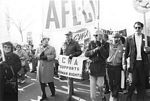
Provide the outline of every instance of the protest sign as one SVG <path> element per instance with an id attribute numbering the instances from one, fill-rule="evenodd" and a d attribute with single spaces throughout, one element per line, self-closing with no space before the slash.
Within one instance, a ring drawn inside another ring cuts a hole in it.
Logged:
<path id="1" fill-rule="evenodd" d="M 77 41 L 78 41 L 79 45 L 80 44 L 82 51 L 86 50 L 87 46 L 91 39 L 91 35 L 89 31 L 85 28 L 83 28 L 73 33 L 73 39 Z"/>
<path id="2" fill-rule="evenodd" d="M 83 57 L 74 57 L 73 59 L 69 59 L 69 57 L 68 56 L 60 55 L 59 58 L 59 63 L 58 74 L 64 76 L 78 79 L 82 79 L 82 73 L 83 65 L 83 61 L 87 59 Z"/>

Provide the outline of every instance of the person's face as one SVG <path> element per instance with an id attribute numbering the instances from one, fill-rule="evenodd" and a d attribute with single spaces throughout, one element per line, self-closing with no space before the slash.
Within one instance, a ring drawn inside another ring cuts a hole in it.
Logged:
<path id="1" fill-rule="evenodd" d="M 96 41 L 99 41 L 104 37 L 100 34 L 96 34 L 98 35 L 94 35 Z"/>
<path id="2" fill-rule="evenodd" d="M 43 40 L 42 43 L 44 46 L 47 45 L 48 45 L 49 40 L 47 38 Z"/>
<path id="3" fill-rule="evenodd" d="M 95 39 L 95 41 L 98 41 L 99 37 L 98 39 L 98 35 L 94 35 Z"/>
<path id="4" fill-rule="evenodd" d="M 137 33 L 142 33 L 140 32 L 144 29 L 140 26 L 142 25 L 137 24 L 136 23 L 134 27 L 135 29 L 136 34 Z"/>
<path id="5" fill-rule="evenodd" d="M 68 41 L 68 42 L 72 39 L 72 35 L 67 35 L 66 37 L 66 41 Z"/>
<path id="6" fill-rule="evenodd" d="M 120 42 L 120 38 L 118 37 L 114 37 L 113 39 L 113 43 L 116 44 Z"/>
<path id="7" fill-rule="evenodd" d="M 11 46 L 7 45 L 4 45 L 3 47 L 4 53 L 8 53 L 11 52 Z"/>
<path id="8" fill-rule="evenodd" d="M 21 48 L 22 47 L 18 46 L 17 45 L 16 50 L 20 50 Z"/>

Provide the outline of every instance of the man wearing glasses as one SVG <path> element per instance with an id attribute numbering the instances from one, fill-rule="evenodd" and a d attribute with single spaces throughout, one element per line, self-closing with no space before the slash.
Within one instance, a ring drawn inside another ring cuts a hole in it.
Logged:
<path id="1" fill-rule="evenodd" d="M 90 74 L 89 72 L 90 76 L 90 93 L 91 101 L 97 101 L 96 98 L 96 86 L 98 86 L 98 90 L 99 90 L 102 101 L 106 101 L 106 99 L 104 95 L 103 89 L 104 81 L 105 70 L 106 64 L 106 59 L 108 58 L 109 54 L 109 43 L 105 42 L 103 39 L 103 34 L 99 29 L 98 31 L 97 29 L 96 34 L 94 34 L 95 40 L 90 42 L 88 46 L 88 48 L 85 53 L 85 55 L 87 58 L 88 56 L 91 61 L 89 68 Z"/>
<path id="2" fill-rule="evenodd" d="M 145 86 L 146 82 L 146 70 L 148 66 L 149 63 L 148 58 L 148 53 L 150 53 L 150 39 L 148 36 L 148 40 L 145 40 L 145 36 L 142 32 L 144 26 L 143 23 L 139 22 L 135 22 L 134 26 L 135 30 L 135 33 L 127 38 L 126 42 L 125 51 L 125 63 L 126 65 L 124 66 L 125 68 L 127 64 L 126 60 L 128 57 L 129 59 L 129 65 L 128 69 L 129 75 L 129 82 L 131 82 L 131 85 L 129 86 L 127 100 L 130 101 L 131 101 L 132 95 L 135 89 L 137 89 L 137 100 L 135 101 L 144 101 Z M 148 46 L 145 46 L 145 41 L 148 41 Z"/>

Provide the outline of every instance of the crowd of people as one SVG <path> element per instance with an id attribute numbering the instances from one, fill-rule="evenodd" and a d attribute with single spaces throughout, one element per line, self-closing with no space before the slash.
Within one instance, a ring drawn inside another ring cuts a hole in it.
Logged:
<path id="1" fill-rule="evenodd" d="M 149 88 L 150 84 L 149 85 L 149 80 L 150 50 L 150 37 L 144 38 L 146 37 L 142 32 L 144 25 L 140 22 L 135 22 L 134 26 L 135 32 L 131 35 L 126 38 L 118 33 L 114 33 L 111 42 L 109 39 L 108 35 L 104 34 L 99 30 L 93 35 L 95 39 L 89 42 L 86 50 L 84 54 L 88 58 L 87 63 L 90 65 L 86 65 L 88 70 L 90 83 L 90 95 L 91 101 L 97 101 L 96 94 L 97 90 L 99 93 L 102 101 L 106 101 L 105 93 L 110 93 L 109 101 L 118 101 L 118 95 L 120 91 L 127 90 L 127 97 L 126 101 L 132 101 L 132 96 L 135 90 L 137 91 L 137 101 L 144 101 L 145 89 Z M 36 71 L 37 77 L 37 81 L 38 79 L 41 89 L 42 93 L 42 97 L 40 101 L 43 101 L 47 99 L 45 88 L 48 83 L 51 92 L 51 96 L 55 98 L 55 92 L 54 75 L 57 74 L 58 64 L 59 66 L 58 60 L 56 63 L 56 51 L 54 47 L 49 44 L 49 37 L 42 37 L 41 43 L 37 49 L 33 49 L 33 45 L 28 45 L 25 50 L 21 45 L 17 44 L 15 48 L 11 42 L 6 42 L 2 44 L 3 48 L 3 51 L 1 51 L 1 57 L 0 70 L 0 101 L 18 101 L 18 84 L 25 82 L 27 72 L 35 73 Z M 66 35 L 66 39 L 62 46 L 60 50 L 60 55 L 64 55 L 69 57 L 69 59 L 80 56 L 82 52 L 81 48 L 78 42 L 73 39 L 73 34 L 70 30 Z M 68 94 L 67 101 L 71 101 L 72 95 L 74 95 L 74 89 L 73 84 L 74 78 L 68 77 L 64 77 L 60 75 L 59 77 L 67 78 L 68 82 L 67 81 L 68 89 Z M 126 75 L 125 86 L 123 90 L 121 87 L 121 71 L 127 71 Z M 30 69 L 29 63 L 32 63 L 32 71 Z M 147 40 L 148 45 L 146 46 L 144 45 Z M 128 84 L 126 81 L 128 79 Z M 4 53 L 4 57 L 2 56 Z"/>

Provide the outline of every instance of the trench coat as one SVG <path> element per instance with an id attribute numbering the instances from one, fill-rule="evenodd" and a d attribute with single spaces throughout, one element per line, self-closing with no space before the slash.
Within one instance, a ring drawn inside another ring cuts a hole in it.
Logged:
<path id="1" fill-rule="evenodd" d="M 37 80 L 42 83 L 47 83 L 52 82 L 55 80 L 53 79 L 54 73 L 54 63 L 56 55 L 55 48 L 49 45 L 45 48 L 44 49 L 41 45 L 41 47 L 37 49 L 37 51 L 35 55 L 36 56 L 38 60 L 37 73 Z M 47 58 L 47 60 L 40 60 L 40 55 L 44 50 L 44 54 Z"/>

